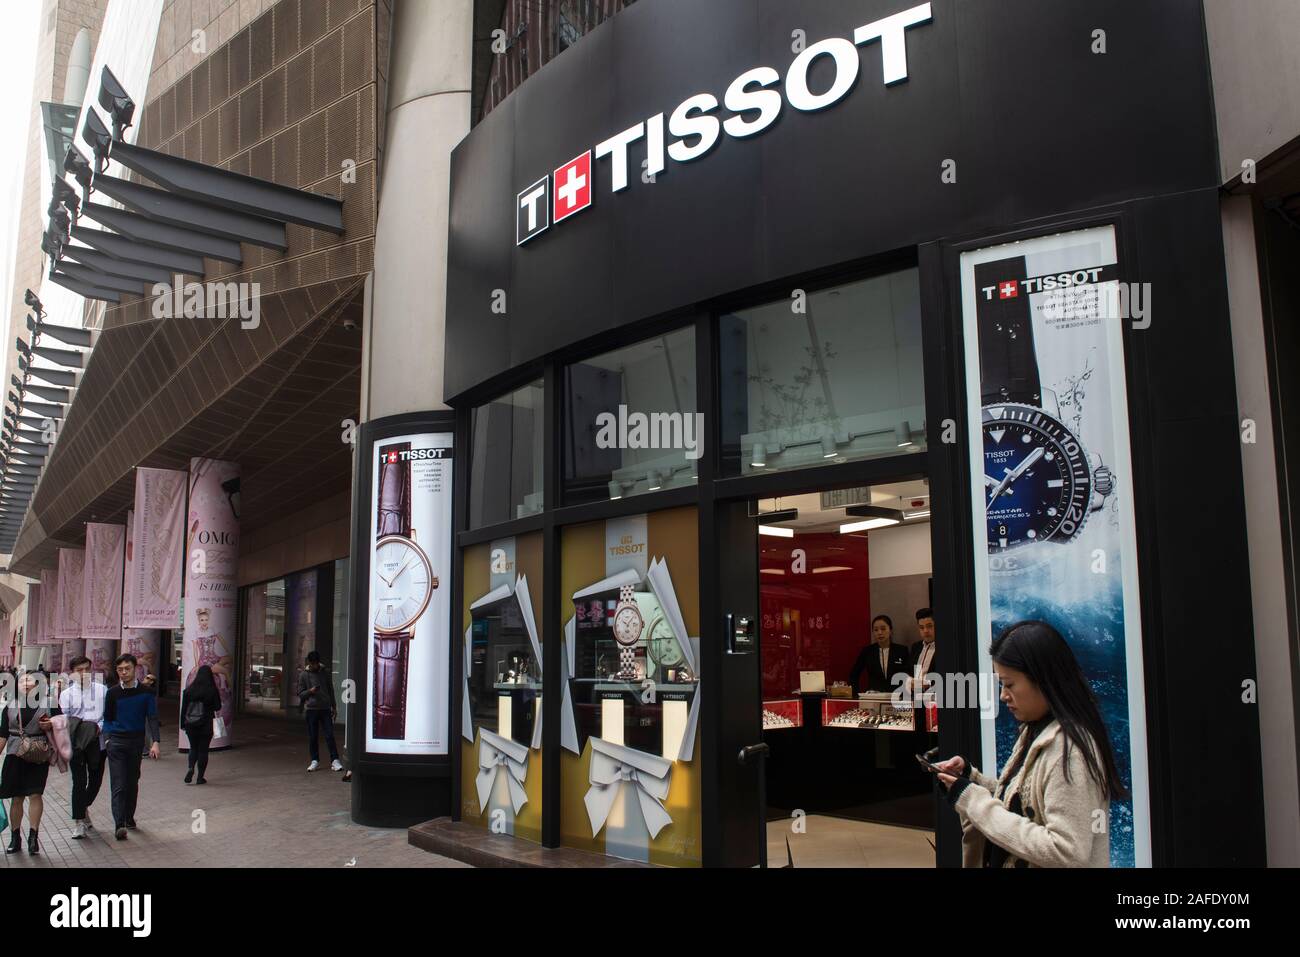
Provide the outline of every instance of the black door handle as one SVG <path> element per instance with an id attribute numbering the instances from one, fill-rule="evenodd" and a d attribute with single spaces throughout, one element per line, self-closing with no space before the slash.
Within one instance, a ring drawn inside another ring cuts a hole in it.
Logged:
<path id="1" fill-rule="evenodd" d="M 761 757 L 766 758 L 770 752 L 769 746 L 765 743 L 758 743 L 742 747 L 739 751 L 738 756 L 738 763 L 743 766 L 748 763 L 750 759 Z"/>

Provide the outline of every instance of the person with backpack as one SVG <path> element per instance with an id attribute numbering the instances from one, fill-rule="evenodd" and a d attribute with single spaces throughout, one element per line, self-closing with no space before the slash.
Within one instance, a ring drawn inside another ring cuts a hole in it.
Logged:
<path id="1" fill-rule="evenodd" d="M 181 708 L 182 726 L 189 740 L 188 769 L 183 780 L 187 783 L 205 784 L 210 745 L 213 738 L 213 718 L 221 709 L 221 699 L 211 667 L 203 664 L 198 668 L 191 685 L 182 693 Z"/>

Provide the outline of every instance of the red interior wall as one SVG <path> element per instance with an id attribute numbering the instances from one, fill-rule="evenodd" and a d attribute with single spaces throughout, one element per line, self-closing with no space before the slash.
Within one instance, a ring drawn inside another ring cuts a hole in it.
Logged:
<path id="1" fill-rule="evenodd" d="M 785 698 L 799 688 L 799 671 L 824 670 L 828 685 L 835 680 L 847 681 L 849 671 L 862 647 L 870 640 L 870 581 L 866 535 L 798 534 L 790 539 L 760 536 L 760 587 L 763 699 Z M 799 574 L 794 571 L 796 549 L 802 549 L 806 555 L 806 569 Z M 816 572 L 816 568 L 845 567 L 845 571 Z"/>

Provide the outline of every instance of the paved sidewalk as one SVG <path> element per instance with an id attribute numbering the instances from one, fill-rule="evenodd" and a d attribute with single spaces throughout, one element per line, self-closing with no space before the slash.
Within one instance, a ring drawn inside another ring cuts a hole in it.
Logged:
<path id="1" fill-rule="evenodd" d="M 45 812 L 40 835 L 42 853 L 34 858 L 24 852 L 3 856 L 2 867 L 463 867 L 461 863 L 409 846 L 406 830 L 362 827 L 350 822 L 350 784 L 342 782 L 342 774 L 325 770 L 308 774 L 305 732 L 298 722 L 240 716 L 235 723 L 235 747 L 211 755 L 206 786 L 184 785 L 187 756 L 178 752 L 176 726 L 164 727 L 161 759 L 143 761 L 136 829 L 122 843 L 113 839 L 108 774 L 90 814 L 96 826 L 84 840 L 71 839 L 70 776 L 51 769 L 45 796 Z"/>

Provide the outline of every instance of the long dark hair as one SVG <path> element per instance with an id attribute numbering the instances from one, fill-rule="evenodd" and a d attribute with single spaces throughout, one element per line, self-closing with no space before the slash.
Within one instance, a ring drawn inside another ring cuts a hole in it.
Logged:
<path id="1" fill-rule="evenodd" d="M 205 664 L 199 667 L 192 683 L 188 689 L 188 693 L 196 698 L 215 698 L 219 700 L 219 692 L 210 666 Z"/>
<path id="2" fill-rule="evenodd" d="M 1067 781 L 1068 777 L 1069 748 L 1072 744 L 1081 750 L 1090 774 L 1112 799 L 1123 799 L 1127 794 L 1119 774 L 1112 746 L 1095 698 L 1069 645 L 1057 630 L 1043 621 L 1022 621 L 1008 627 L 991 645 L 990 654 L 996 663 L 1026 674 L 1047 700 L 1053 718 L 1058 722 L 1066 736 L 1065 755 Z"/>

